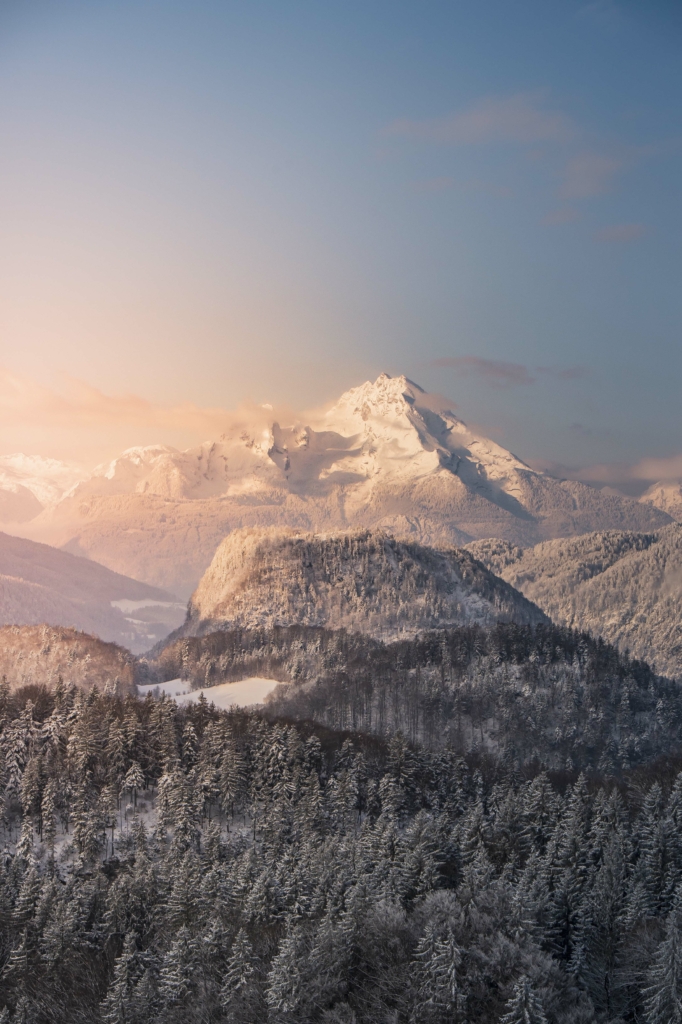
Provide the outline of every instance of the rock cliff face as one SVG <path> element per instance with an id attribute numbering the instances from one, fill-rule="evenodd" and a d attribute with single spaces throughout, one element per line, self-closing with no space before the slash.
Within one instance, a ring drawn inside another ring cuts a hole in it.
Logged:
<path id="1" fill-rule="evenodd" d="M 13 688 L 29 685 L 42 685 L 52 688 L 61 680 L 65 686 L 74 685 L 88 690 L 95 685 L 102 689 L 107 688 L 113 692 L 125 693 L 134 690 L 136 662 L 130 652 L 112 643 L 106 643 L 93 636 L 70 629 L 41 626 L 0 626 L 0 679 L 4 679 Z"/>
<path id="2" fill-rule="evenodd" d="M 233 532 L 224 540 L 191 599 L 188 620 L 182 631 L 183 635 L 205 634 L 216 629 L 253 628 L 298 625 L 342 629 L 387 639 L 445 625 L 505 622 L 534 623 L 546 621 L 546 617 L 519 593 L 489 572 L 466 552 L 457 549 L 437 550 L 414 543 L 401 542 L 382 533 L 363 532 L 338 535 L 299 534 L 292 531 L 246 529 Z"/>
<path id="3" fill-rule="evenodd" d="M 447 400 L 427 393 L 404 377 L 382 376 L 349 391 L 324 413 L 302 423 L 285 425 L 266 419 L 241 425 L 217 440 L 183 452 L 164 446 L 131 449 L 78 485 L 53 508 L 47 509 L 23 528 L 24 534 L 90 557 L 122 573 L 188 597 L 224 536 L 236 528 L 283 526 L 312 532 L 376 528 L 425 544 L 461 545 L 477 538 L 496 537 L 527 546 L 544 539 L 606 529 L 651 530 L 671 522 L 667 513 L 651 505 L 607 494 L 573 481 L 560 481 L 536 471 L 492 441 L 473 432 L 455 416 Z"/>
<path id="4" fill-rule="evenodd" d="M 544 610 L 554 622 L 589 631 L 655 666 L 659 672 L 682 679 L 682 525 L 674 524 L 653 533 L 611 531 L 546 542 L 525 550 L 503 541 L 486 540 L 467 545 L 470 552 Z"/>

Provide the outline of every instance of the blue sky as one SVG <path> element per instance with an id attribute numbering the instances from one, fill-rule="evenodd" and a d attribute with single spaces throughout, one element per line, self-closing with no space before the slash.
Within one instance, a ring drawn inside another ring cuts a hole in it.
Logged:
<path id="1" fill-rule="evenodd" d="M 182 428 L 161 437 L 157 426 L 127 421 L 129 402 L 114 413 L 116 396 L 133 395 L 154 407 L 232 408 L 244 398 L 303 407 L 319 404 L 384 369 L 452 396 L 461 415 L 528 460 L 571 467 L 619 464 L 591 475 L 615 480 L 633 473 L 619 467 L 652 458 L 677 460 L 682 451 L 680 310 L 681 12 L 678 4 L 627 0 L 450 3 L 352 2 L 337 3 L 90 0 L 57 4 L 7 0 L 0 9 L 0 326 L 4 375 L 0 387 L 0 446 L 93 458 L 124 441 L 181 440 Z M 110 396 L 109 411 L 79 450 L 77 414 L 70 427 L 67 414 L 78 388 Z"/>

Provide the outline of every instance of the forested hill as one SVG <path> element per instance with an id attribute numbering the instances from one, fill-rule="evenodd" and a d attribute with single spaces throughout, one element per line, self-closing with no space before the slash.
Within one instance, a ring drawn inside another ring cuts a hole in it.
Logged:
<path id="1" fill-rule="evenodd" d="M 44 685 L 53 688 L 60 680 L 87 689 L 96 686 L 123 693 L 134 689 L 137 672 L 137 660 L 127 649 L 73 629 L 44 625 L 0 626 L 0 678 L 11 687 L 22 687 L 28 685 Z"/>
<path id="2" fill-rule="evenodd" d="M 203 634 L 218 628 L 255 628 L 299 624 L 360 632 L 382 638 L 414 634 L 429 628 L 457 624 L 491 625 L 501 620 L 525 623 L 547 622 L 547 616 L 506 582 L 493 574 L 468 552 L 451 547 L 441 550 L 415 543 L 401 542 L 383 532 L 361 531 L 320 535 L 273 529 L 244 529 L 234 531 L 224 539 L 190 601 L 187 622 L 177 635 Z"/>
<path id="3" fill-rule="evenodd" d="M 572 766 L 615 772 L 682 746 L 682 687 L 655 674 L 646 664 L 629 659 L 601 640 L 563 627 L 500 624 L 489 629 L 462 627 L 436 631 L 388 644 L 357 634 L 304 627 L 225 631 L 176 641 L 145 669 L 151 679 L 186 678 L 196 687 L 205 686 L 210 701 L 210 684 L 256 675 L 289 681 L 276 692 L 271 712 L 297 719 L 312 719 L 334 729 L 352 729 L 387 736 L 400 729 L 408 739 L 431 746 L 449 745 L 459 753 L 483 752 L 558 769 Z"/>
<path id="4" fill-rule="evenodd" d="M 0 1020 L 14 1024 L 203 1024 L 501 1024 L 672 1024 L 680 1004 L 679 979 L 682 975 L 682 781 L 671 762 L 626 774 L 621 785 L 568 772 L 553 776 L 506 761 L 411 748 L 399 734 L 386 743 L 318 728 L 267 721 L 255 714 L 218 712 L 205 702 L 181 708 L 168 700 L 126 698 L 61 689 L 1 693 L 4 812 L 0 824 L 4 855 L 0 863 Z"/>
<path id="5" fill-rule="evenodd" d="M 470 552 L 542 608 L 555 623 L 586 630 L 655 665 L 659 671 L 682 679 L 682 525 L 676 523 L 653 533 L 618 531 L 599 532 L 568 539 L 548 541 L 524 550 L 504 541 L 489 539 L 469 545 Z"/>

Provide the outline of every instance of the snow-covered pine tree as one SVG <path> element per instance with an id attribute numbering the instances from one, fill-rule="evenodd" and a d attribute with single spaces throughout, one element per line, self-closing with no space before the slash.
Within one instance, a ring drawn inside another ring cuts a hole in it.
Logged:
<path id="1" fill-rule="evenodd" d="M 547 1024 L 547 1019 L 540 1001 L 533 989 L 530 979 L 526 976 L 522 976 L 515 984 L 512 994 L 506 1005 L 504 1014 L 500 1019 L 499 1024 Z"/>
<path id="2" fill-rule="evenodd" d="M 665 937 L 655 953 L 652 965 L 648 973 L 648 985 L 643 989 L 646 1024 L 682 1024 L 682 892 L 678 890 L 673 908 L 667 919 Z"/>
<path id="3" fill-rule="evenodd" d="M 465 1001 L 459 979 L 459 969 L 462 959 L 462 955 L 451 929 L 439 935 L 433 925 L 429 925 L 418 943 L 415 955 L 416 996 L 415 1019 L 420 1021 L 447 1020 L 455 1024 L 462 1019 Z"/>
<path id="4" fill-rule="evenodd" d="M 103 1024 L 131 1024 L 134 1019 L 131 1004 L 134 985 L 139 975 L 137 940 L 134 934 L 130 933 L 125 937 L 123 949 L 115 964 L 112 978 L 104 1000 L 101 1005 L 101 1013 Z"/>

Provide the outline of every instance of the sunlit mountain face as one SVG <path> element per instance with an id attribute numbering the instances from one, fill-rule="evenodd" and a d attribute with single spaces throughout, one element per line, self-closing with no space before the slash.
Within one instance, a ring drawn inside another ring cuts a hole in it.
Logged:
<path id="1" fill-rule="evenodd" d="M 41 510 L 17 531 L 94 559 L 119 572 L 188 597 L 224 536 L 239 526 L 286 526 L 306 530 L 378 528 L 426 543 L 460 544 L 486 537 L 498 537 L 527 546 L 540 540 L 602 529 L 651 529 L 671 522 L 668 514 L 654 506 L 607 494 L 574 481 L 561 481 L 534 469 L 491 440 L 470 430 L 453 412 L 447 400 L 426 392 L 404 377 L 381 376 L 349 391 L 311 422 L 272 422 L 241 425 L 218 439 L 186 450 L 160 445 L 128 449 Z"/>

